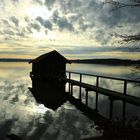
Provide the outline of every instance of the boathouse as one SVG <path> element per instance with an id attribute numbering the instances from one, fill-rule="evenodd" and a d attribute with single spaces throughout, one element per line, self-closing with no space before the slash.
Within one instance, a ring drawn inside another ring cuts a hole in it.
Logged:
<path id="1" fill-rule="evenodd" d="M 46 106 L 55 110 L 58 107 L 66 100 L 65 97 L 65 84 L 64 80 L 61 79 L 66 78 L 66 63 L 71 63 L 70 61 L 66 59 L 66 58 L 56 51 L 55 50 L 48 53 L 42 55 L 30 61 L 29 63 L 32 63 L 32 71 L 30 74 L 30 75 L 32 82 L 32 90 L 31 90 L 35 98 L 38 102 L 42 103 Z"/>
<path id="2" fill-rule="evenodd" d="M 61 75 L 61 77 L 65 76 L 66 68 L 66 63 L 72 63 L 63 56 L 61 54 L 54 50 L 55 51 L 52 51 L 48 53 L 42 55 L 30 61 L 29 63 L 32 63 L 32 72 L 33 76 L 46 77 L 51 78 L 55 78 Z"/>

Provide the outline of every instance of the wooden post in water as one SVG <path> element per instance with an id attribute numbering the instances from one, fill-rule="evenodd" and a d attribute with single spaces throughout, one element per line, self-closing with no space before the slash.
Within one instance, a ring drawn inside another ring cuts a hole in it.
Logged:
<path id="1" fill-rule="evenodd" d="M 85 103 L 86 101 L 86 106 L 88 106 L 88 90 L 86 88 L 86 98 Z"/>
<path id="2" fill-rule="evenodd" d="M 126 103 L 127 102 L 123 101 L 123 108 L 122 117 L 123 121 L 125 121 L 126 109 Z M 125 79 L 124 84 L 124 90 L 123 92 L 126 96 L 127 90 L 127 81 Z"/>
<path id="3" fill-rule="evenodd" d="M 95 105 L 95 109 L 98 113 L 98 92 L 96 92 L 96 98 Z M 96 87 L 100 86 L 99 85 L 99 77 L 97 75 L 96 83 Z"/>
<path id="4" fill-rule="evenodd" d="M 79 86 L 79 98 L 81 102 L 81 86 Z M 82 74 L 80 74 L 80 84 L 82 81 Z"/>

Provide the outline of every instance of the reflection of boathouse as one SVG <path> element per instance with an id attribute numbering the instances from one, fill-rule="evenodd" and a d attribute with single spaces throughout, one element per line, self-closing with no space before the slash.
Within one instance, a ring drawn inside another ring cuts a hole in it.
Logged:
<path id="1" fill-rule="evenodd" d="M 58 107 L 63 103 L 65 102 L 65 82 L 62 80 L 61 79 L 66 77 L 65 73 L 66 71 L 66 63 L 70 63 L 70 61 L 68 60 L 56 51 L 55 50 L 53 51 L 40 56 L 33 60 L 28 63 L 32 63 L 32 71 L 30 74 L 30 76 L 32 80 L 32 88 L 31 90 L 34 96 L 38 102 L 42 103 L 48 107 L 54 109 L 54 110 Z"/>

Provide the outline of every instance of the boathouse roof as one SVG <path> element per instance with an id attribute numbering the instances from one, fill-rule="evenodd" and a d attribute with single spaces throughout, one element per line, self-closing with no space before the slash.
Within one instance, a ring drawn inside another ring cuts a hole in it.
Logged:
<path id="1" fill-rule="evenodd" d="M 47 60 L 48 57 L 48 59 L 51 58 L 55 58 L 60 61 L 60 60 L 64 62 L 65 63 L 71 63 L 71 62 L 59 53 L 55 50 L 53 51 L 52 51 L 48 53 L 46 53 L 28 62 L 31 63 L 35 63 L 41 61 L 45 59 Z"/>

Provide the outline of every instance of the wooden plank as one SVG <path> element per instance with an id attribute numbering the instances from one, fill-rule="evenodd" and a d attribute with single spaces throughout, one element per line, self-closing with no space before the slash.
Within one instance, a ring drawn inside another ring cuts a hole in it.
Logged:
<path id="1" fill-rule="evenodd" d="M 81 82 L 69 79 L 64 79 L 65 81 L 73 84 L 74 85 L 80 86 L 87 89 L 88 90 L 94 91 L 110 97 L 112 97 L 116 99 L 125 101 L 131 104 L 133 104 L 139 106 L 140 106 L 140 98 L 138 97 L 133 96 L 129 95 L 125 95 L 122 93 L 114 91 L 107 89 L 102 88 L 100 87 L 96 87 L 96 86 Z"/>

